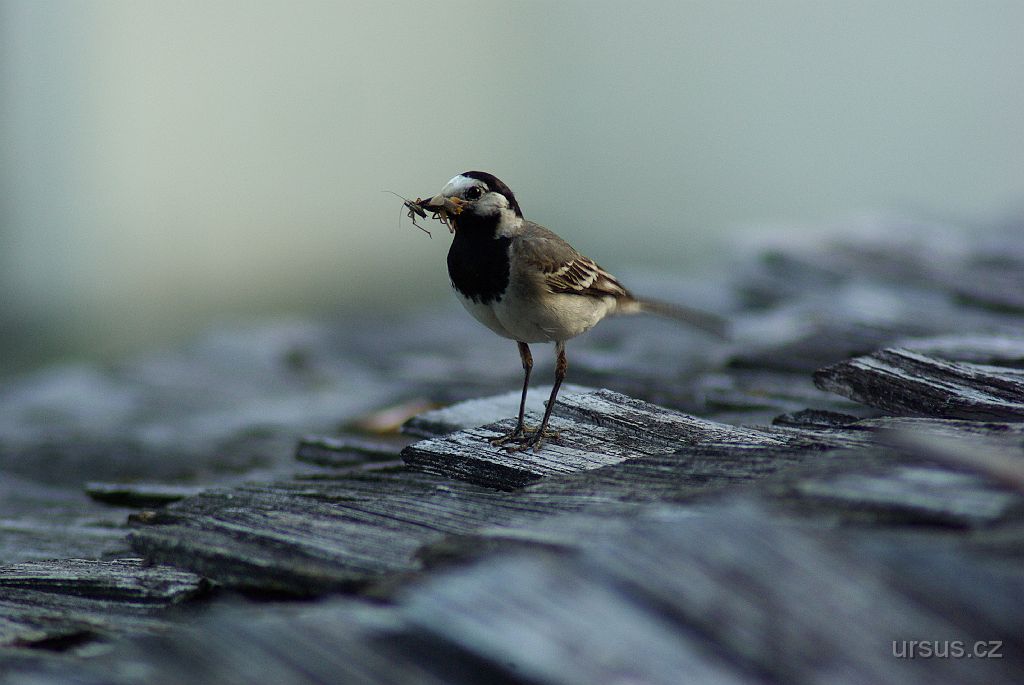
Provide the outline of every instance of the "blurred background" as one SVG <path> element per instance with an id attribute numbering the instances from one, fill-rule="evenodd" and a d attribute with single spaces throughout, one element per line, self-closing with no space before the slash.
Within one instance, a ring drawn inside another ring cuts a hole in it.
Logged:
<path id="1" fill-rule="evenodd" d="M 412 197 L 435 192 L 454 174 L 472 168 L 492 171 L 513 187 L 528 217 L 549 225 L 614 272 L 636 267 L 686 271 L 715 268 L 732 246 L 782 232 L 797 240 L 846 227 L 863 212 L 892 212 L 978 230 L 1021 211 L 1024 186 L 1024 1 L 909 1 L 489 2 L 46 1 L 0 0 L 0 375 L 63 358 L 109 359 L 185 338 L 216 321 L 285 315 L 343 317 L 396 312 L 450 299 L 444 262 L 449 236 L 438 223 L 432 241 L 400 217 L 401 202 L 384 189 Z"/>

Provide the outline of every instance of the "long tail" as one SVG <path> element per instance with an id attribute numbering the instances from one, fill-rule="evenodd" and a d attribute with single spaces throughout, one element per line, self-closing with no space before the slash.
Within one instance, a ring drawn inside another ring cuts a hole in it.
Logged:
<path id="1" fill-rule="evenodd" d="M 622 313 L 649 313 L 673 319 L 711 334 L 722 339 L 728 339 L 729 335 L 728 331 L 729 327 L 727 320 L 715 314 L 675 304 L 652 300 L 631 299 L 620 303 L 618 311 Z"/>

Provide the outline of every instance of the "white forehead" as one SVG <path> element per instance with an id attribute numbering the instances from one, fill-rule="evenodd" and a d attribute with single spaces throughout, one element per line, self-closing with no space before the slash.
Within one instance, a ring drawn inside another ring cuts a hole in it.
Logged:
<path id="1" fill-rule="evenodd" d="M 482 181 L 465 176 L 460 174 L 451 179 L 442 190 L 442 194 L 448 196 L 452 196 L 460 194 L 470 187 L 478 185 L 482 187 L 487 186 Z"/>

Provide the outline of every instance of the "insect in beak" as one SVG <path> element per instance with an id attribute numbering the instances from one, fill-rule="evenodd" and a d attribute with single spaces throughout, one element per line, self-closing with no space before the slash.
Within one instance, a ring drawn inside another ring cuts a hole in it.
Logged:
<path id="1" fill-rule="evenodd" d="M 406 198 L 392 191 L 384 190 L 383 192 L 390 193 L 403 200 L 403 205 L 407 212 L 406 216 L 411 219 L 414 226 L 428 235 L 432 239 L 432 235 L 430 231 L 417 223 L 417 217 L 424 219 L 428 217 L 423 205 L 425 201 L 418 198 L 414 201 Z M 438 218 L 436 212 L 434 218 Z"/>

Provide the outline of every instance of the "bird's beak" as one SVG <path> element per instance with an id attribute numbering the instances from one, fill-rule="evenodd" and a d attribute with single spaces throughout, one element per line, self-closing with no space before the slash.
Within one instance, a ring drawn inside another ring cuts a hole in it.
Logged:
<path id="1" fill-rule="evenodd" d="M 448 197 L 442 194 L 439 194 L 427 199 L 418 201 L 418 205 L 422 208 L 427 211 L 456 215 L 462 212 L 467 202 L 457 197 Z"/>
<path id="2" fill-rule="evenodd" d="M 418 201 L 416 204 L 424 210 L 439 216 L 443 222 L 448 226 L 450 233 L 455 233 L 457 226 L 455 218 L 463 210 L 464 201 L 454 197 L 447 197 L 442 194 L 438 194 L 430 198 Z"/>

